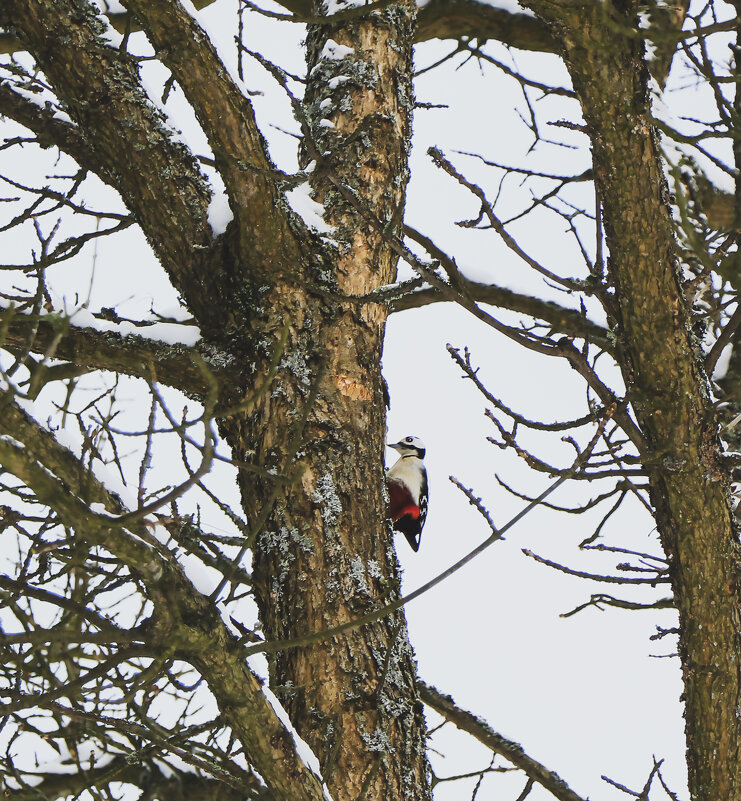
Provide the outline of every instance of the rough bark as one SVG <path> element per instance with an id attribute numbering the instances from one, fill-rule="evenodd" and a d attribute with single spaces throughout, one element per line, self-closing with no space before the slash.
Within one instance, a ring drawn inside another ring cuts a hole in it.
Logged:
<path id="1" fill-rule="evenodd" d="M 330 295 L 363 295 L 394 279 L 395 259 L 384 241 L 384 225 L 392 232 L 400 225 L 406 182 L 412 100 L 410 80 L 413 8 L 396 4 L 368 19 L 338 27 L 312 27 L 307 40 L 309 77 L 304 105 L 307 161 L 323 154 L 312 175 L 315 194 L 325 205 L 325 220 L 335 228 L 331 242 L 316 249 L 319 257 L 298 277 L 324 290 L 316 294 L 279 275 L 271 275 L 260 330 L 269 331 L 288 325 L 287 341 L 274 387 L 237 431 L 224 427 L 242 459 L 252 450 L 258 465 L 288 474 L 289 482 L 281 486 L 243 476 L 241 491 L 257 537 L 253 572 L 264 629 L 269 639 L 288 639 L 343 623 L 398 596 L 397 562 L 387 521 L 383 466 L 385 427 L 382 379 L 379 367 L 386 312 L 380 304 L 344 302 Z M 336 801 L 348 799 L 428 798 L 423 724 L 414 684 L 415 668 L 402 612 L 382 621 L 320 643 L 280 652 L 271 664 L 272 681 L 302 735 L 321 758 L 323 774 Z M 349 187 L 351 199 L 338 190 L 338 184 Z M 260 512 L 271 512 L 261 530 Z M 348 80 L 332 82 L 339 75 L 350 76 Z"/>
<path id="2" fill-rule="evenodd" d="M 607 307 L 620 347 L 620 364 L 628 395 L 646 442 L 641 457 L 650 479 L 650 491 L 662 544 L 669 558 L 673 592 L 680 615 L 680 653 L 684 678 L 690 791 L 697 800 L 741 799 L 741 675 L 739 546 L 730 515 L 727 476 L 721 464 L 717 427 L 699 346 L 692 333 L 691 314 L 683 295 L 668 200 L 655 134 L 650 123 L 642 42 L 617 32 L 633 27 L 637 7 L 538 4 L 538 12 L 550 20 L 560 40 L 592 141 L 596 178 L 609 250 Z"/>

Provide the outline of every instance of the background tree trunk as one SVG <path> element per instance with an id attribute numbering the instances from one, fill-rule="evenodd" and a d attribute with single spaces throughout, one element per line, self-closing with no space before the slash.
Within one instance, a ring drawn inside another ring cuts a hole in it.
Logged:
<path id="1" fill-rule="evenodd" d="M 701 351 L 683 292 L 666 185 L 659 157 L 656 134 L 651 125 L 642 42 L 616 33 L 632 26 L 637 6 L 580 9 L 578 14 L 546 4 L 541 9 L 551 18 L 560 38 L 592 142 L 597 190 L 602 205 L 609 257 L 607 265 L 607 291 L 602 299 L 620 344 L 619 361 L 629 400 L 645 438 L 641 457 L 648 473 L 658 529 L 669 563 L 675 601 L 680 614 L 680 647 L 684 676 L 690 789 L 693 799 L 741 799 L 741 636 L 741 585 L 738 581 L 741 551 L 730 513 L 728 476 L 721 464 L 721 447 Z"/>

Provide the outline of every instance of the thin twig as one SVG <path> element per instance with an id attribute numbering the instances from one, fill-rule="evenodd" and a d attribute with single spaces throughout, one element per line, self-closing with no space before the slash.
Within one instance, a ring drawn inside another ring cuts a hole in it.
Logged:
<path id="1" fill-rule="evenodd" d="M 728 321 L 712 347 L 706 358 L 705 365 L 705 371 L 708 377 L 712 377 L 713 372 L 719 358 L 723 350 L 730 342 L 733 335 L 741 323 L 741 303 L 739 303 L 735 311 Z"/>
<path id="2" fill-rule="evenodd" d="M 625 578 L 588 573 L 589 572 L 578 571 L 539 556 L 528 549 L 521 549 L 524 554 L 538 562 L 570 575 L 600 582 L 624 584 L 647 584 L 654 587 L 657 583 L 670 583 L 670 578 L 667 576 L 658 576 L 651 578 Z"/>

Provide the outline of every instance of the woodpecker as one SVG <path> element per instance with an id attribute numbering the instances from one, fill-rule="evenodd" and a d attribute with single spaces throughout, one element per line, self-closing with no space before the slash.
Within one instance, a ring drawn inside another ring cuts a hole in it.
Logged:
<path id="1" fill-rule="evenodd" d="M 408 436 L 397 443 L 387 445 L 399 452 L 400 457 L 387 473 L 387 483 L 390 501 L 389 510 L 394 529 L 403 533 L 413 550 L 417 552 L 420 546 L 421 532 L 426 518 L 428 503 L 428 486 L 427 475 L 423 460 L 426 449 L 421 440 L 413 436 Z"/>

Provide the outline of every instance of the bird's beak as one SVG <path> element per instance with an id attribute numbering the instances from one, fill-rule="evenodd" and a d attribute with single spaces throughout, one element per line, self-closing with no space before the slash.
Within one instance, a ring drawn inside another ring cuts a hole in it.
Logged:
<path id="1" fill-rule="evenodd" d="M 387 443 L 387 447 L 400 451 L 402 446 L 402 445 L 401 441 L 400 443 L 390 444 L 392 443 Z"/>

